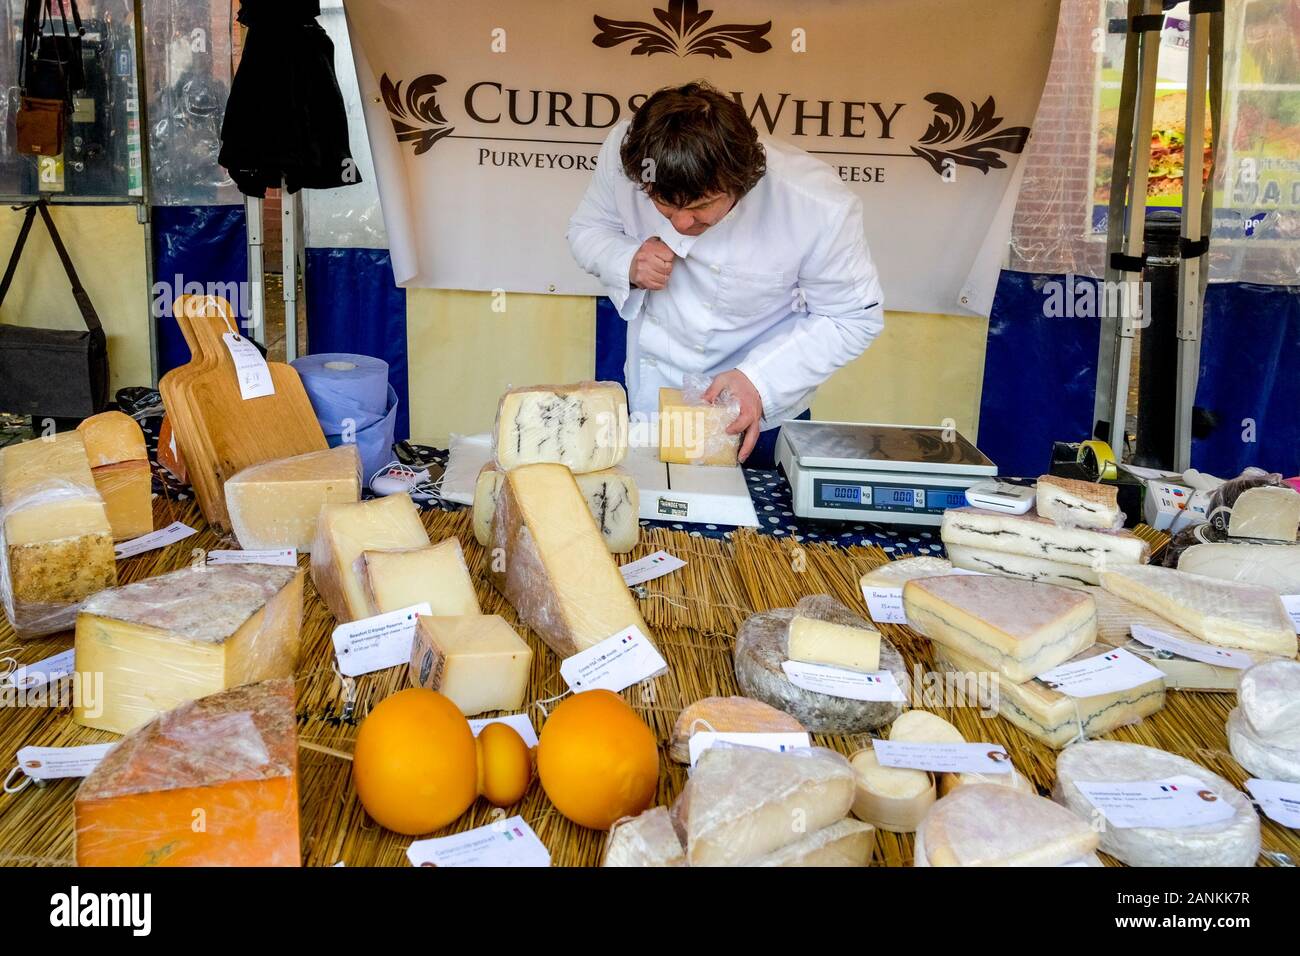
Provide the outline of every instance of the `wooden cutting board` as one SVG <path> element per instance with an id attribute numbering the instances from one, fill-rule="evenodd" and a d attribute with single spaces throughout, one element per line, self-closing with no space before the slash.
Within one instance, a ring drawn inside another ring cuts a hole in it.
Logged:
<path id="1" fill-rule="evenodd" d="M 175 313 L 194 357 L 168 389 L 179 411 L 177 418 L 178 432 L 184 433 L 181 443 L 196 496 L 207 521 L 222 532 L 231 530 L 224 495 L 224 482 L 247 466 L 329 448 L 296 370 L 284 363 L 268 362 L 275 394 L 246 400 L 241 395 L 234 361 L 221 336 L 239 327 L 227 302 L 210 296 L 213 307 L 195 308 L 178 301 Z"/>
<path id="2" fill-rule="evenodd" d="M 195 338 L 186 314 L 188 309 L 220 309 L 218 299 L 197 301 L 198 297 L 182 296 L 174 303 L 173 314 L 191 352 L 191 361 L 166 373 L 160 380 L 159 388 L 178 449 L 186 463 L 188 480 L 205 513 L 206 509 L 202 503 L 211 499 L 213 494 L 211 487 L 204 482 L 209 473 L 203 464 L 209 456 L 204 450 L 201 434 L 190 412 L 190 400 L 186 387 L 189 380 L 199 371 L 215 365 L 215 359 L 208 358 Z"/>

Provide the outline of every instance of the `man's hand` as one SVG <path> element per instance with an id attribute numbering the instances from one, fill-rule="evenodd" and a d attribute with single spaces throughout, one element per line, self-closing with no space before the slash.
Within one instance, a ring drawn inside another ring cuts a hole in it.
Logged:
<path id="1" fill-rule="evenodd" d="M 652 237 L 643 242 L 632 258 L 629 270 L 629 279 L 633 286 L 649 290 L 661 290 L 665 288 L 673 266 L 675 256 L 671 249 L 658 237 Z"/>
<path id="2" fill-rule="evenodd" d="M 741 371 L 733 369 L 716 375 L 703 397 L 704 402 L 713 402 L 725 390 L 740 404 L 740 413 L 726 430 L 728 434 L 744 434 L 738 454 L 739 461 L 744 462 L 752 451 L 759 437 L 763 408 L 761 396 L 749 378 Z"/>

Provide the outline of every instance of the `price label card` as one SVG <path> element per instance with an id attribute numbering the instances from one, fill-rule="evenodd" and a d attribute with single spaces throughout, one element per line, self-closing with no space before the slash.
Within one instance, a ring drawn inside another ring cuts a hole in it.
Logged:
<path id="1" fill-rule="evenodd" d="M 116 744 L 112 743 L 65 747 L 45 747 L 29 746 L 18 749 L 17 756 L 19 765 L 27 776 L 37 780 L 43 780 L 87 776 Z"/>
<path id="2" fill-rule="evenodd" d="M 1130 628 L 1131 636 L 1145 645 L 1190 659 L 1213 665 L 1244 670 L 1254 663 L 1250 656 L 1242 652 L 1184 640 L 1150 627 L 1134 623 Z"/>
<path id="3" fill-rule="evenodd" d="M 786 660 L 782 665 L 785 674 L 792 684 L 803 689 L 832 696 L 862 701 L 905 702 L 906 698 L 891 672 L 864 673 L 815 664 Z"/>
<path id="4" fill-rule="evenodd" d="M 275 391 L 270 371 L 266 361 L 251 340 L 227 331 L 222 338 L 234 362 L 241 396 L 245 400 L 273 395 Z"/>
<path id="5" fill-rule="evenodd" d="M 1002 745 L 987 743 L 922 743 L 873 740 L 872 745 L 881 766 L 953 773 L 1006 774 L 1013 770 L 1011 759 Z"/>
<path id="6" fill-rule="evenodd" d="M 1127 782 L 1076 782 L 1076 786 L 1093 805 L 1102 812 L 1110 825 L 1120 828 L 1154 827 L 1163 828 L 1179 828 L 1211 824 L 1232 818 L 1235 812 L 1231 804 L 1220 798 L 1199 779 L 1188 776 L 1176 776 L 1164 780 Z"/>
<path id="7" fill-rule="evenodd" d="M 903 587 L 885 587 L 862 585 L 861 589 L 871 617 L 876 623 L 886 623 L 907 624 L 902 595 Z M 975 575 L 984 573 L 965 569 L 952 568 L 946 574 L 957 574 Z"/>
<path id="8" fill-rule="evenodd" d="M 297 567 L 297 552 L 295 548 L 271 550 L 212 550 L 207 553 L 207 565 L 256 564 Z"/>
<path id="9" fill-rule="evenodd" d="M 1290 829 L 1300 829 L 1300 783 L 1251 778 L 1246 781 L 1246 787 L 1268 817 Z"/>
<path id="10" fill-rule="evenodd" d="M 629 587 L 664 576 L 687 565 L 685 561 L 665 551 L 661 550 L 620 567 L 625 582 Z"/>
<path id="11" fill-rule="evenodd" d="M 1283 595 L 1281 599 L 1297 633 L 1300 633 L 1300 595 Z"/>
<path id="12" fill-rule="evenodd" d="M 340 625 L 334 631 L 332 637 L 340 672 L 345 676 L 354 677 L 402 664 L 409 664 L 418 614 L 429 615 L 431 610 L 427 602 L 414 606 Z"/>
<path id="13" fill-rule="evenodd" d="M 596 689 L 606 689 L 616 693 L 630 686 L 663 673 L 667 670 L 667 663 L 647 637 L 634 625 L 564 660 L 560 666 L 560 673 L 572 691 L 578 692 Z"/>
<path id="14" fill-rule="evenodd" d="M 176 521 L 164 528 L 136 538 L 115 545 L 115 557 L 119 560 L 135 556 L 145 552 L 167 546 L 191 536 L 197 533 L 196 529 L 191 528 L 180 521 Z"/>
<path id="15" fill-rule="evenodd" d="M 1053 689 L 1072 697 L 1084 698 L 1127 690 L 1163 677 L 1162 672 L 1124 649 L 1117 648 L 1106 653 L 1081 660 L 1068 662 L 1038 675 L 1038 679 Z"/>
<path id="16" fill-rule="evenodd" d="M 491 824 L 451 836 L 418 841 L 408 847 L 407 856 L 414 867 L 550 867 L 550 854 L 532 829 L 520 816 L 514 816 Z"/>
<path id="17" fill-rule="evenodd" d="M 0 687 L 11 687 L 21 690 L 29 690 L 55 682 L 73 673 L 75 665 L 75 649 L 70 649 L 29 665 L 21 666 L 10 672 L 0 676 Z"/>
<path id="18" fill-rule="evenodd" d="M 763 749 L 781 753 L 799 749 L 806 749 L 812 747 L 810 735 L 805 732 L 781 732 L 759 733 L 723 732 L 700 731 L 691 735 L 689 742 L 690 766 L 694 767 L 701 754 L 719 742 Z"/>
<path id="19" fill-rule="evenodd" d="M 526 714 L 514 714 L 501 717 L 469 719 L 469 723 L 473 734 L 477 737 L 484 727 L 492 723 L 502 723 L 514 728 L 529 748 L 537 747 L 539 741 L 534 727 Z"/>

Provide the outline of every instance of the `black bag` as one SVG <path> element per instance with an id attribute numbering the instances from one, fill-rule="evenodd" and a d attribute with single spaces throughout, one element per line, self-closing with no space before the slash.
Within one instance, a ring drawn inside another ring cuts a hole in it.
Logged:
<path id="1" fill-rule="evenodd" d="M 76 33 L 69 28 L 64 0 L 26 0 L 19 71 L 20 100 L 16 118 L 17 151 L 21 153 L 47 156 L 60 155 L 63 151 L 70 94 L 85 87 L 82 37 L 84 31 L 75 0 L 70 0 Z M 53 2 L 58 2 L 63 31 L 58 33 L 54 23 Z"/>
<path id="2" fill-rule="evenodd" d="M 0 324 L 0 411 L 43 417 L 80 419 L 104 410 L 108 403 L 108 357 L 105 333 L 96 312 L 80 281 L 44 202 L 28 205 L 26 215 L 0 288 L 0 307 L 7 295 L 32 224 L 39 210 L 70 282 L 86 331 L 43 329 Z"/>

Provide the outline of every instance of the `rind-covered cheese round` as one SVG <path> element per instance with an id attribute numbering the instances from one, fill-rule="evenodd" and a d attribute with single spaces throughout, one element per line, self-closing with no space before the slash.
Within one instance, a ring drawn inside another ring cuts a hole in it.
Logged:
<path id="1" fill-rule="evenodd" d="M 909 710 L 898 717 L 889 729 L 888 740 L 892 742 L 913 743 L 958 744 L 967 742 L 961 732 L 947 720 L 932 713 L 921 710 Z"/>
<path id="2" fill-rule="evenodd" d="M 1256 664 L 1242 673 L 1238 688 L 1239 707 L 1252 728 L 1265 740 L 1293 748 L 1300 748 L 1300 661 L 1277 659 Z"/>
<path id="3" fill-rule="evenodd" d="M 914 832 L 936 799 L 936 785 L 932 774 L 920 770 L 881 766 L 873 749 L 869 748 L 854 754 L 850 761 L 855 780 L 855 793 L 852 811 L 854 816 L 883 830 L 904 833 Z"/>
<path id="4" fill-rule="evenodd" d="M 1235 708 L 1230 712 L 1226 725 L 1226 733 L 1231 753 L 1237 763 L 1256 777 L 1273 780 L 1300 783 L 1300 749 L 1279 746 L 1263 739 L 1255 732 L 1243 715 L 1240 708 Z"/>
<path id="5" fill-rule="evenodd" d="M 1153 748 L 1119 741 L 1096 740 L 1079 742 L 1063 750 L 1057 759 L 1057 777 L 1052 798 L 1086 819 L 1093 819 L 1096 809 L 1078 788 L 1076 782 L 1133 782 L 1162 780 L 1177 776 L 1191 776 L 1203 782 L 1219 799 L 1227 801 L 1234 809 L 1234 817 L 1218 823 L 1178 828 L 1107 826 L 1101 836 L 1101 850 L 1132 866 L 1253 866 L 1260 851 L 1260 825 L 1250 801 L 1226 780 L 1186 758 Z"/>
<path id="6" fill-rule="evenodd" d="M 872 587 L 883 588 L 900 588 L 908 581 L 918 578 L 944 575 L 952 573 L 952 565 L 948 560 L 932 556 L 920 556 L 892 561 L 866 572 L 860 579 L 860 586 L 864 588 Z"/>
<path id="7" fill-rule="evenodd" d="M 1085 820 L 1044 798 L 1007 787 L 985 784 L 961 786 L 933 806 L 918 830 L 915 846 L 915 866 L 1055 866 L 1083 858 L 1097 849 L 1098 837 Z"/>

